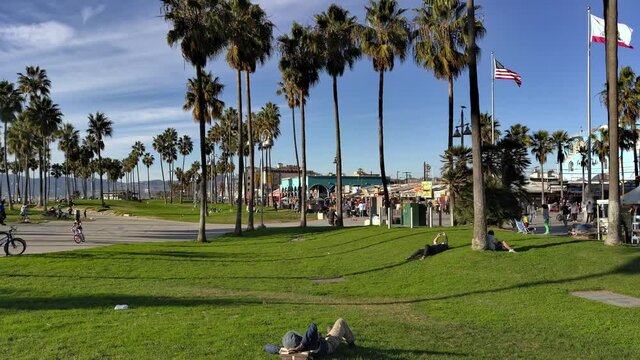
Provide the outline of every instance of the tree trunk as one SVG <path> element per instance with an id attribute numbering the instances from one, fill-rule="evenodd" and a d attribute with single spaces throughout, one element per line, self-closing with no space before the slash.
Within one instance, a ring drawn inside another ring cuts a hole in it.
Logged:
<path id="1" fill-rule="evenodd" d="M 23 203 L 24 205 L 28 204 L 29 192 L 29 174 L 28 157 L 26 157 L 25 166 L 24 173 L 25 171 L 25 183 L 24 192 Z"/>
<path id="2" fill-rule="evenodd" d="M 151 199 L 150 184 L 150 168 L 151 167 L 147 166 L 147 172 L 148 178 L 147 182 L 148 188 L 148 197 L 149 201 Z"/>
<path id="3" fill-rule="evenodd" d="M 206 134 L 204 112 L 205 114 L 204 101 L 198 101 L 199 109 L 199 126 L 200 148 L 201 167 L 202 171 L 201 178 L 201 190 L 200 213 L 198 234 L 197 241 L 200 242 L 206 242 L 206 230 L 205 226 L 207 207 L 206 194 L 207 174 L 206 167 L 207 169 L 206 156 L 206 143 L 205 138 Z M 202 82 L 202 69 L 197 66 L 198 99 L 203 100 L 204 98 L 204 94 Z"/>
<path id="4" fill-rule="evenodd" d="M 236 202 L 237 204 L 236 218 L 234 234 L 239 236 L 242 235 L 242 226 L 243 188 L 244 173 L 243 170 L 243 149 L 242 122 L 243 124 L 242 115 L 242 90 L 241 71 L 237 69 L 237 81 L 238 89 L 237 93 L 238 99 L 238 124 L 237 128 L 238 134 L 238 153 L 239 157 L 238 164 L 238 185 L 237 183 L 238 194 Z"/>
<path id="5" fill-rule="evenodd" d="M 605 12 L 606 61 L 608 108 L 608 116 L 609 138 L 610 145 L 609 154 L 609 198 L 608 235 L 605 241 L 606 245 L 621 245 L 620 222 L 619 167 L 618 155 L 619 149 L 619 142 L 618 131 L 619 127 L 618 116 L 618 86 L 617 71 L 618 65 L 617 42 L 617 27 L 618 17 L 617 0 L 603 0 Z"/>
<path id="6" fill-rule="evenodd" d="M 541 204 L 545 204 L 545 198 L 544 183 L 545 185 L 544 178 L 544 166 L 542 162 L 540 162 L 541 170 Z"/>
<path id="7" fill-rule="evenodd" d="M 471 112 L 472 140 L 473 180 L 474 216 L 474 235 L 472 241 L 472 249 L 477 250 L 484 250 L 486 246 L 487 227 L 486 218 L 484 183 L 482 168 L 482 147 L 480 113 L 480 102 L 478 88 L 477 63 L 477 49 L 475 39 L 475 9 L 473 0 L 467 0 L 467 38 L 468 42 L 467 47 L 470 53 L 469 64 L 470 108 Z"/>
<path id="8" fill-rule="evenodd" d="M 68 165 L 68 158 L 65 157 L 65 179 L 66 197 L 67 203 L 69 203 L 70 196 L 69 179 L 69 175 L 68 177 L 69 172 Z"/>
<path id="9" fill-rule="evenodd" d="M 11 195 L 10 176 L 10 172 L 7 163 L 8 152 L 7 151 L 7 123 L 5 120 L 4 125 L 4 134 L 3 132 L 4 140 L 4 161 L 3 159 L 4 165 L 6 178 L 9 203 L 9 209 L 13 211 L 13 200 Z"/>
<path id="10" fill-rule="evenodd" d="M 43 185 L 44 187 L 43 179 L 44 155 L 43 157 L 44 144 L 41 149 L 40 147 L 38 150 L 39 164 L 38 163 L 39 178 L 39 190 L 38 203 L 38 207 L 42 207 L 44 205 L 43 200 L 44 191 Z M 44 138 L 42 141 L 44 142 Z"/>
<path id="11" fill-rule="evenodd" d="M 639 175 L 638 170 L 638 161 L 637 144 L 638 146 L 637 132 L 636 125 L 634 120 L 631 126 L 632 131 L 634 135 L 633 146 L 634 171 L 635 187 L 638 187 L 640 182 L 638 179 Z"/>
<path id="12" fill-rule="evenodd" d="M 563 164 L 564 163 L 560 162 L 560 169 L 559 173 L 560 179 L 560 190 L 561 200 L 564 199 L 563 182 Z"/>
<path id="13" fill-rule="evenodd" d="M 343 209 L 342 202 L 343 204 L 342 183 L 342 170 L 341 147 L 340 118 L 339 120 L 339 104 L 337 84 L 337 78 L 334 74 L 332 78 L 333 82 L 333 88 L 334 110 L 335 115 L 336 147 L 336 183 L 335 187 L 336 195 L 336 213 L 335 226 L 339 227 L 343 227 Z"/>
<path id="14" fill-rule="evenodd" d="M 103 182 L 103 166 L 102 161 L 100 148 L 98 146 L 98 157 L 99 167 L 100 189 L 100 195 L 101 203 L 102 207 L 106 207 L 105 200 L 104 202 Z"/>
<path id="15" fill-rule="evenodd" d="M 167 204 L 166 188 L 165 177 L 163 169 L 163 165 L 162 154 L 160 154 L 159 163 L 160 161 L 161 171 L 162 180 L 163 190 L 163 196 L 165 204 Z"/>
<path id="16" fill-rule="evenodd" d="M 604 184 L 604 163 L 601 161 L 600 160 L 601 166 L 601 174 L 600 178 L 601 192 L 601 199 L 603 200 L 605 199 Z M 611 189 L 611 185 L 609 185 L 609 186 Z M 610 183 L 611 184 L 611 180 Z"/>
<path id="17" fill-rule="evenodd" d="M 250 183 L 249 200 L 248 230 L 254 230 L 254 226 L 255 186 L 256 188 L 255 179 L 255 153 L 252 129 L 251 95 L 250 80 L 250 71 L 245 71 L 246 84 L 247 116 L 248 139 L 249 147 L 249 172 L 250 178 L 249 185 Z"/>
<path id="18" fill-rule="evenodd" d="M 55 189 L 54 191 L 55 193 L 54 198 L 57 199 L 57 182 L 58 178 L 56 177 L 54 177 L 54 185 Z"/>
<path id="19" fill-rule="evenodd" d="M 301 217 L 300 226 L 306 229 L 307 223 L 306 217 L 307 191 L 307 175 L 306 152 L 306 136 L 305 113 L 305 100 L 304 92 L 300 90 L 301 108 L 301 137 L 302 159 L 302 176 L 301 183 L 298 184 L 299 189 L 301 189 L 301 195 L 299 199 L 299 208 L 301 212 Z"/>
<path id="20" fill-rule="evenodd" d="M 384 134 L 383 111 L 384 75 L 384 71 L 382 69 L 379 73 L 379 87 L 378 110 L 379 144 L 379 161 L 384 194 L 384 208 L 386 209 L 390 207 L 388 188 L 386 174 L 385 170 L 384 153 Z M 392 221 L 389 218 L 388 221 Z"/>
<path id="21" fill-rule="evenodd" d="M 448 76 L 448 118 L 449 122 L 448 143 L 448 147 L 450 150 L 453 146 L 454 119 L 454 81 L 452 76 Z M 462 133 L 463 129 L 461 127 L 460 132 Z"/>
<path id="22" fill-rule="evenodd" d="M 294 147 L 298 177 L 298 185 L 302 184 L 301 183 L 301 172 L 297 143 L 296 131 L 295 120 L 295 106 L 291 108 L 292 112 L 292 123 L 293 139 Z M 300 186 L 298 186 L 297 194 L 296 194 L 298 201 L 300 200 L 301 196 Z M 342 207 L 342 203 L 338 206 Z"/>
<path id="23" fill-rule="evenodd" d="M 620 153 L 620 167 L 621 173 L 622 195 L 624 195 L 624 184 L 625 180 L 624 173 L 624 165 L 623 154 L 624 152 L 621 148 Z"/>

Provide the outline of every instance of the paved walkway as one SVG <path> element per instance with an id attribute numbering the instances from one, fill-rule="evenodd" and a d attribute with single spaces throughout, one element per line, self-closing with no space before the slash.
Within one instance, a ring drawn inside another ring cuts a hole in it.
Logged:
<path id="1" fill-rule="evenodd" d="M 27 243 L 26 254 L 31 254 L 73 250 L 82 248 L 131 243 L 174 241 L 191 241 L 197 237 L 198 224 L 136 217 L 127 217 L 101 214 L 92 214 L 94 221 L 83 221 L 83 229 L 86 239 L 85 244 L 77 244 L 73 241 L 73 237 L 71 229 L 72 223 L 67 221 L 54 221 L 38 224 L 9 224 L 18 227 L 17 236 L 23 238 Z M 234 224 L 207 224 L 207 238 L 211 239 L 234 230 Z M 265 224 L 269 227 L 298 227 L 299 222 Z M 328 226 L 327 220 L 308 220 L 308 226 Z M 363 221 L 346 220 L 344 226 L 356 226 L 363 225 Z M 0 254 L 4 255 L 2 250 Z"/>

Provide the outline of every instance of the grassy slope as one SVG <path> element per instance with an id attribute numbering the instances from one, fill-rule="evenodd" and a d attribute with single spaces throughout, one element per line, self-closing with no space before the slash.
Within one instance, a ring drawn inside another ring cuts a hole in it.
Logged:
<path id="1" fill-rule="evenodd" d="M 0 340 L 0 358 L 153 359 L 157 358 L 276 359 L 262 352 L 264 343 L 277 343 L 288 329 L 304 330 L 309 322 L 317 322 L 321 330 L 341 316 L 351 324 L 361 347 L 357 353 L 342 348 L 338 358 L 384 359 L 471 358 L 640 358 L 640 346 L 636 340 L 638 309 L 619 308 L 569 296 L 569 290 L 604 289 L 640 297 L 640 258 L 637 247 L 608 248 L 597 242 L 497 232 L 498 238 L 508 240 L 520 250 L 518 254 L 471 251 L 468 246 L 472 231 L 463 228 L 448 231 L 453 249 L 426 260 L 406 263 L 403 258 L 435 237 L 434 229 L 383 229 L 374 227 L 336 230 L 312 229 L 306 234 L 297 229 L 272 229 L 240 239 L 227 236 L 207 245 L 188 242 L 115 246 L 62 253 L 0 259 L 0 270 L 7 275 L 0 285 L 0 327 L 5 335 Z M 345 282 L 317 284 L 307 278 L 341 276 L 345 276 Z M 115 304 L 130 304 L 129 311 L 113 311 Z"/>
<path id="2" fill-rule="evenodd" d="M 174 204 L 165 204 L 163 200 L 143 200 L 142 202 L 134 201 L 111 200 L 107 202 L 111 210 L 117 214 L 130 214 L 134 216 L 139 216 L 169 220 L 191 222 L 198 222 L 200 209 L 192 203 L 187 203 L 179 204 L 176 199 Z M 236 215 L 236 207 L 226 204 L 210 205 L 210 209 L 216 208 L 219 212 L 212 212 L 207 218 L 207 223 L 226 224 L 231 224 L 235 223 Z M 298 222 L 300 219 L 300 214 L 288 209 L 276 211 L 271 207 L 265 207 L 264 222 Z M 100 200 L 78 200 L 78 208 L 82 208 L 100 209 Z M 260 225 L 260 212 L 254 213 L 254 224 Z M 247 222 L 247 212 L 243 210 L 243 223 Z"/>

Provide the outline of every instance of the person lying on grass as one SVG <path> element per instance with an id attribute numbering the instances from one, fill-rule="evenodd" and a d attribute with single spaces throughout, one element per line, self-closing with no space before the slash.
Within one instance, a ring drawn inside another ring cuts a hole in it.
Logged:
<path id="1" fill-rule="evenodd" d="M 505 241 L 500 241 L 495 238 L 493 230 L 489 230 L 487 234 L 486 248 L 487 250 L 500 251 L 506 251 L 514 253 L 517 252 Z"/>
<path id="2" fill-rule="evenodd" d="M 290 331 L 285 334 L 282 340 L 285 351 L 290 354 L 308 351 L 315 355 L 327 355 L 333 353 L 341 343 L 344 338 L 350 349 L 356 349 L 355 340 L 355 336 L 344 319 L 339 318 L 329 330 L 328 335 L 323 338 L 319 333 L 316 324 L 311 323 L 303 337 L 294 331 Z"/>
<path id="3" fill-rule="evenodd" d="M 427 245 L 423 248 L 416 250 L 413 254 L 406 258 L 407 261 L 420 259 L 421 260 L 428 256 L 437 254 L 441 252 L 445 251 L 449 249 L 448 244 L 448 238 L 446 233 L 442 232 L 437 234 L 433 241 L 433 245 Z M 438 241 L 441 236 L 445 239 L 441 242 L 438 242 Z"/>

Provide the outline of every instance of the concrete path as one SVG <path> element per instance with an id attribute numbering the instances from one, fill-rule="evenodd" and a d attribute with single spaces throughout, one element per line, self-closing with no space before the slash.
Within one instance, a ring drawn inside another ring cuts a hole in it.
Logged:
<path id="1" fill-rule="evenodd" d="M 13 224 L 18 230 L 16 236 L 24 239 L 27 243 L 27 249 L 25 254 L 45 253 L 116 244 L 173 241 L 193 241 L 197 236 L 197 223 L 190 223 L 135 217 L 128 217 L 99 214 L 91 214 L 93 221 L 85 220 L 83 226 L 86 242 L 82 244 L 76 244 L 73 240 L 73 235 L 71 230 L 72 222 L 66 221 L 54 221 L 38 224 Z M 213 238 L 234 230 L 234 224 L 207 224 L 207 238 Z M 297 227 L 299 222 L 266 224 L 267 227 Z M 327 220 L 308 220 L 308 226 L 328 226 Z M 345 226 L 362 226 L 364 221 L 355 221 L 349 220 L 345 222 Z M 0 254 L 4 256 L 4 252 L 0 250 Z M 0 227 L 0 231 L 5 230 Z"/>

